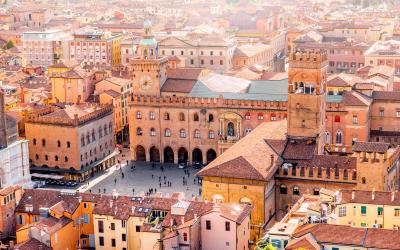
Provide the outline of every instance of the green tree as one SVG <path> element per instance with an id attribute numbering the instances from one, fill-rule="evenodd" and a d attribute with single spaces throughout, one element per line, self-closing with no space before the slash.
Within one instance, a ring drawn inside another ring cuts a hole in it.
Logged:
<path id="1" fill-rule="evenodd" d="M 9 49 L 14 47 L 15 46 L 13 42 L 14 41 L 9 40 L 4 46 L 4 49 Z"/>

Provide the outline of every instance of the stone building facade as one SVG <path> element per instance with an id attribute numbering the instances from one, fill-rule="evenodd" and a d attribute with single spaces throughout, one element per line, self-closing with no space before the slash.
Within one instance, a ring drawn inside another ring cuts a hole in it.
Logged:
<path id="1" fill-rule="evenodd" d="M 45 174 L 51 173 L 61 175 L 67 180 L 82 181 L 89 177 L 95 173 L 103 170 L 113 165 L 115 153 L 113 109 L 111 105 L 103 106 L 80 104 L 82 105 L 67 105 L 62 109 L 51 106 L 43 108 L 38 111 L 28 114 L 25 126 L 27 140 L 29 140 L 31 171 L 36 173 Z"/>

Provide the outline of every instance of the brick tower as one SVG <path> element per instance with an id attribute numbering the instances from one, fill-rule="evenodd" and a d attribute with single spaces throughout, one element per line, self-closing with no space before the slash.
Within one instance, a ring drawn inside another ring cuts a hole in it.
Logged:
<path id="1" fill-rule="evenodd" d="M 288 138 L 308 138 L 316 142 L 318 146 L 318 154 L 322 154 L 324 145 L 325 123 L 326 90 L 327 70 L 327 56 L 326 51 L 322 50 L 307 49 L 305 50 L 293 50 L 290 55 L 289 61 L 288 84 Z"/>
<path id="2" fill-rule="evenodd" d="M 136 58 L 131 61 L 131 65 L 133 69 L 133 92 L 136 94 L 160 96 L 160 90 L 166 79 L 166 68 L 168 61 L 166 57 L 160 58 L 158 55 L 158 44 L 152 33 L 151 28 L 151 22 L 146 20 L 144 23 L 144 31 L 145 33 L 139 44 L 140 53 L 140 57 Z"/>
<path id="3" fill-rule="evenodd" d="M 0 89 L 0 149 L 8 147 L 7 146 L 7 131 L 5 113 L 5 107 L 4 94 L 1 88 Z"/>

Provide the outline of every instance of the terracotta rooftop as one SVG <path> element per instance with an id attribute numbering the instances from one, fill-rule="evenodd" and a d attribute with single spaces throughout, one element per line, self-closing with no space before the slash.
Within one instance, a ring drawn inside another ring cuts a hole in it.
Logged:
<path id="1" fill-rule="evenodd" d="M 168 78 L 179 79 L 186 79 L 195 80 L 199 79 L 199 77 L 203 75 L 208 71 L 202 68 L 177 68 L 175 69 L 168 69 L 167 72 L 167 76 Z"/>
<path id="2" fill-rule="evenodd" d="M 197 80 L 185 79 L 174 79 L 170 78 L 166 80 L 161 89 L 161 92 L 171 92 L 186 93 L 190 93 L 196 83 Z"/>
<path id="3" fill-rule="evenodd" d="M 303 226 L 300 226 L 293 235 L 295 238 L 299 238 L 309 234 L 320 244 L 329 244 L 353 246 L 361 247 L 369 249 L 400 249 L 400 231 L 398 230 L 381 229 L 371 228 L 360 228 L 342 225 L 322 224 L 307 224 Z"/>
<path id="4" fill-rule="evenodd" d="M 400 206 L 400 194 L 396 192 L 371 191 L 353 190 L 342 190 L 341 193 L 341 203 L 353 203 L 368 204 L 383 205 L 396 206 Z M 354 199 L 351 198 L 354 193 Z"/>
<path id="5" fill-rule="evenodd" d="M 372 95 L 372 98 L 375 100 L 379 100 L 390 101 L 388 100 L 395 101 L 400 101 L 400 92 L 388 91 L 374 91 Z"/>
<path id="6" fill-rule="evenodd" d="M 311 159 L 316 153 L 316 145 L 315 141 L 302 139 L 301 140 L 293 139 L 288 139 L 287 143 L 284 150 L 282 154 L 282 157 L 286 160 L 302 160 Z"/>
<path id="7" fill-rule="evenodd" d="M 288 250 L 296 250 L 300 249 L 315 250 L 319 250 L 322 248 L 321 247 L 316 241 L 314 237 L 310 234 L 306 234 L 306 235 L 300 238 L 292 240 L 286 245 L 285 249 Z"/>
<path id="8" fill-rule="evenodd" d="M 389 143 L 377 142 L 356 142 L 354 146 L 353 147 L 353 151 L 356 152 L 368 152 L 385 153 L 390 148 L 390 144 Z"/>
<path id="9" fill-rule="evenodd" d="M 275 152 L 274 148 L 269 145 L 265 140 L 284 140 L 286 136 L 287 126 L 287 122 L 283 120 L 282 121 L 270 122 L 260 124 L 257 128 L 237 142 L 198 173 L 199 176 L 210 176 L 247 179 L 266 180 L 270 178 L 275 172 L 277 167 L 275 163 L 279 158 L 279 154 Z M 270 161 L 272 155 L 275 162 L 271 166 Z"/>
<path id="10" fill-rule="evenodd" d="M 34 250 L 38 249 L 45 250 L 51 250 L 52 248 L 41 242 L 33 238 L 29 240 L 21 243 L 14 246 L 14 250 Z"/>
<path id="11" fill-rule="evenodd" d="M 369 105 L 371 102 L 370 98 L 356 91 L 346 91 L 343 95 L 343 99 L 342 101 L 345 105 L 350 106 L 369 106 Z"/>

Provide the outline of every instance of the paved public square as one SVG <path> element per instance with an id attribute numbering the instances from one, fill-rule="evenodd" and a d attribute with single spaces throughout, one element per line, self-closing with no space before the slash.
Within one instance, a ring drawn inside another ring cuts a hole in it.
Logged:
<path id="1" fill-rule="evenodd" d="M 191 167 L 184 169 L 179 169 L 177 165 L 173 164 L 163 164 L 157 163 L 153 170 L 151 163 L 143 162 L 132 162 L 128 167 L 125 162 L 121 162 L 122 167 L 116 166 L 115 169 L 100 180 L 93 180 L 97 183 L 89 183 L 89 186 L 82 191 L 97 193 L 104 193 L 111 194 L 114 189 L 121 195 L 146 195 L 152 187 L 153 193 L 162 193 L 163 196 L 168 196 L 175 192 L 185 192 L 185 199 L 190 199 L 196 195 L 199 197 L 199 191 L 201 187 L 195 174 L 199 171 Z M 183 180 L 184 178 L 187 184 L 183 185 Z M 172 186 L 167 186 L 169 181 Z M 189 174 L 185 174 L 185 170 L 189 172 Z M 163 171 L 161 170 L 161 166 L 163 166 Z M 132 169 L 133 165 L 136 168 Z"/>

